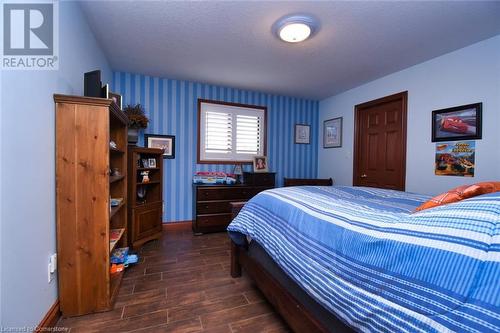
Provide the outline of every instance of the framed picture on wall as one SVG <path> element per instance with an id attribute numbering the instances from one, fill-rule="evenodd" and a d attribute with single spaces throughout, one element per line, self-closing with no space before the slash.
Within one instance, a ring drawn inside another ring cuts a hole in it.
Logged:
<path id="1" fill-rule="evenodd" d="M 454 107 L 432 111 L 432 142 L 467 140 L 476 140 L 482 138 L 482 103 L 474 103 L 476 104 L 471 104 Z"/>
<path id="2" fill-rule="evenodd" d="M 295 144 L 310 144 L 310 125 L 302 124 L 295 124 Z"/>
<path id="3" fill-rule="evenodd" d="M 330 119 L 324 121 L 323 130 L 323 148 L 337 148 L 342 146 L 342 116 L 337 118 Z"/>
<path id="4" fill-rule="evenodd" d="M 175 136 L 171 135 L 145 134 L 145 141 L 146 147 L 151 148 L 158 148 L 164 150 L 163 158 L 171 159 L 175 159 Z"/>

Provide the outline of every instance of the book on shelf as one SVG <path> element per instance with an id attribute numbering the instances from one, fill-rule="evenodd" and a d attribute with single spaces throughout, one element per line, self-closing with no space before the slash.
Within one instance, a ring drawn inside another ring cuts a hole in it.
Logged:
<path id="1" fill-rule="evenodd" d="M 112 198 L 111 197 L 110 202 L 111 207 L 116 207 L 120 205 L 123 201 L 123 198 Z"/>
<path id="2" fill-rule="evenodd" d="M 123 247 L 125 248 L 120 248 L 114 249 L 112 253 L 110 258 L 110 262 L 114 264 L 120 264 L 124 263 L 127 259 L 129 248 L 127 247 Z"/>
<path id="3" fill-rule="evenodd" d="M 109 238 L 110 240 L 110 251 L 113 249 L 116 244 L 120 239 L 124 231 L 124 229 L 111 229 Z"/>

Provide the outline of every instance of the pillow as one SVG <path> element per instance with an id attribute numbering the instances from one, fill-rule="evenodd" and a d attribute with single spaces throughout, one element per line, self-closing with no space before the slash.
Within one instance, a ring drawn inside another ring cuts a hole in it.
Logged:
<path id="1" fill-rule="evenodd" d="M 494 247 L 500 247 L 500 191 L 480 195 L 453 203 L 443 205 L 404 216 L 399 222 L 404 225 L 413 226 L 417 230 L 432 234 L 446 235 L 450 237 L 447 242 L 452 238 L 459 238 L 456 242 L 466 246 L 477 246 L 476 242 L 485 243 L 483 250 L 487 251 L 489 244 L 498 244 Z M 458 230 L 455 232 L 442 230 L 441 228 Z M 465 240 L 473 240 L 473 243 Z M 473 233 L 466 232 L 471 230 Z M 432 229 L 423 229 L 427 227 Z M 492 239 L 491 236 L 497 236 Z M 435 239 L 442 239 L 438 237 Z"/>
<path id="2" fill-rule="evenodd" d="M 500 182 L 481 182 L 476 184 L 468 185 L 463 185 L 438 195 L 432 198 L 418 207 L 417 207 L 415 211 L 420 211 L 431 208 L 459 201 L 476 196 L 489 193 L 500 191 Z"/>

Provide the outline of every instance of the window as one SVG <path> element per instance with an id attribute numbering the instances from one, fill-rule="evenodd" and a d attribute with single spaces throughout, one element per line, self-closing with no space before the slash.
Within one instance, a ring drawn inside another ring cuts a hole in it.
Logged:
<path id="1" fill-rule="evenodd" d="M 222 163 L 251 162 L 254 156 L 265 155 L 265 131 L 267 107 L 264 107 L 203 100 L 198 100 L 198 113 L 199 117 L 198 134 L 199 143 L 198 148 L 198 163 Z"/>

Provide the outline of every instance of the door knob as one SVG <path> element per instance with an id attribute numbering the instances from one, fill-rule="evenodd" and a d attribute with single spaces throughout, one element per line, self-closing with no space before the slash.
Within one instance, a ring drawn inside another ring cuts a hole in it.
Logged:
<path id="1" fill-rule="evenodd" d="M 363 178 L 367 178 L 367 175 L 365 174 L 363 174 L 359 177 Z"/>

